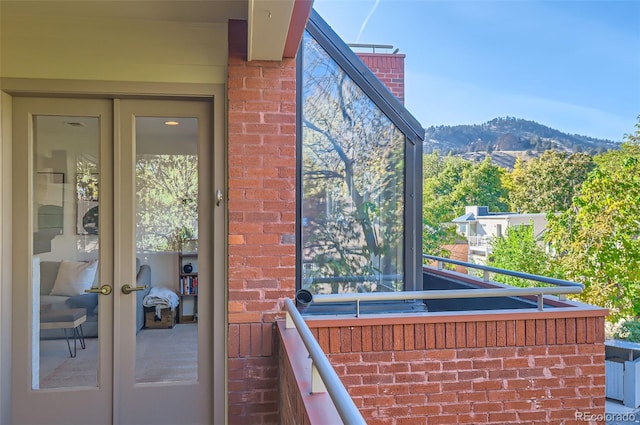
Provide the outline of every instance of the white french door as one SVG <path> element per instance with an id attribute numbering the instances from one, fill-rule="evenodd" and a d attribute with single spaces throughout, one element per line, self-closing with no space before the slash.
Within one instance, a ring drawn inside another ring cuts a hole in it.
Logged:
<path id="1" fill-rule="evenodd" d="M 212 104 L 207 101 L 23 98 L 13 99 L 13 225 L 12 424 L 206 424 L 212 422 L 212 293 L 213 201 Z M 187 249 L 191 268 L 183 270 L 180 260 Z M 173 326 L 164 323 L 172 317 L 184 319 Z M 187 289 L 184 283 L 187 278 L 192 285 Z"/>

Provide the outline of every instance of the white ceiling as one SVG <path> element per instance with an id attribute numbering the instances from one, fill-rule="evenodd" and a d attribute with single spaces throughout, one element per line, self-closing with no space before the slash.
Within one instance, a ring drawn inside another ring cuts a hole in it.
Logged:
<path id="1" fill-rule="evenodd" d="M 196 118 L 174 117 L 135 117 L 136 154 L 197 154 L 197 140 L 198 123 Z M 39 143 L 46 143 L 46 150 L 61 150 L 84 151 L 91 155 L 97 156 L 98 129 L 99 121 L 96 117 L 66 116 L 54 116 L 38 115 L 37 121 L 36 135 Z M 163 123 L 167 121 L 176 121 L 180 124 L 176 126 L 168 126 Z"/>

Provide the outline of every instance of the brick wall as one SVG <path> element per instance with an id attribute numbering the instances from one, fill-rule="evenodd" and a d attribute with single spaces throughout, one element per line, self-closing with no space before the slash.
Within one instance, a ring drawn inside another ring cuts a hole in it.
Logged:
<path id="1" fill-rule="evenodd" d="M 281 425 L 309 425 L 311 424 L 307 410 L 304 404 L 303 394 L 297 383 L 294 366 L 292 368 L 292 360 L 286 350 L 281 350 L 279 360 L 280 400 Z"/>
<path id="2" fill-rule="evenodd" d="M 404 104 L 405 97 L 404 94 L 404 62 L 405 54 L 369 53 L 356 53 L 360 58 L 376 75 L 395 96 Z"/>
<path id="3" fill-rule="evenodd" d="M 275 319 L 282 316 L 280 299 L 294 296 L 295 290 L 295 111 L 295 59 L 287 59 L 280 62 L 246 61 L 246 21 L 229 21 L 228 107 L 228 268 L 228 309 L 229 331 L 228 365 L 229 377 L 229 424 L 278 424 L 278 362 L 273 340 L 273 328 Z"/>
<path id="4" fill-rule="evenodd" d="M 462 243 L 457 243 L 449 245 L 444 245 L 444 249 L 448 250 L 450 253 L 449 258 L 455 260 L 465 262 L 469 261 L 468 251 L 469 249 L 467 241 Z M 466 267 L 455 265 L 454 270 L 459 273 L 469 273 Z M 435 267 L 437 262 L 433 261 L 429 264 Z"/>
<path id="5" fill-rule="evenodd" d="M 451 320 L 451 316 L 437 318 L 413 318 L 411 322 L 391 321 L 368 325 L 365 320 L 331 323 L 309 321 L 312 330 L 369 425 L 440 424 L 573 424 L 576 412 L 604 414 L 605 398 L 604 357 L 604 317 L 552 317 L 541 319 L 514 318 L 485 320 L 476 315 L 466 322 L 459 319 Z"/>

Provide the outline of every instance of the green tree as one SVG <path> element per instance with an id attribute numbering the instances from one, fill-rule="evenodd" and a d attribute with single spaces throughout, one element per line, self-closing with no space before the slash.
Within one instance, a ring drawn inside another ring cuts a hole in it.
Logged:
<path id="1" fill-rule="evenodd" d="M 444 246 L 455 242 L 455 227 L 451 225 L 451 220 L 456 217 L 456 212 L 453 207 L 450 195 L 463 178 L 463 172 L 472 167 L 472 163 L 462 158 L 450 155 L 442 156 L 437 151 L 424 156 L 423 165 L 423 253 L 447 257 L 449 253 Z"/>
<path id="2" fill-rule="evenodd" d="M 550 276 L 550 263 L 549 258 L 544 249 L 534 236 L 532 225 L 523 225 L 515 227 L 509 227 L 505 236 L 494 238 L 490 243 L 492 250 L 489 260 L 489 265 L 509 270 L 539 275 Z M 511 276 L 501 275 L 495 275 L 494 280 L 515 286 L 521 286 L 526 287 L 533 286 L 533 282 Z"/>
<path id="3" fill-rule="evenodd" d="M 508 191 L 502 186 L 502 176 L 504 172 L 502 168 L 492 164 L 489 155 L 483 161 L 463 170 L 462 177 L 459 183 L 454 189 L 450 196 L 453 208 L 458 216 L 463 214 L 465 206 L 472 205 L 477 205 L 486 206 L 493 211 L 504 211 L 507 207 L 506 200 L 508 196 Z"/>
<path id="4" fill-rule="evenodd" d="M 550 217 L 547 239 L 556 251 L 558 264 L 565 278 L 583 283 L 586 290 L 578 297 L 582 300 L 610 309 L 610 319 L 614 321 L 622 317 L 640 315 L 640 222 L 638 218 L 640 209 L 640 116 L 635 133 L 627 136 L 620 150 L 607 152 L 593 159 L 599 166 L 590 173 L 579 194 L 575 197 L 571 208 L 556 217 Z"/>
<path id="5" fill-rule="evenodd" d="M 424 252 L 433 255 L 447 255 L 444 245 L 453 243 L 455 239 L 455 228 L 451 225 L 451 221 L 464 213 L 465 205 L 479 205 L 488 206 L 490 210 L 503 210 L 506 206 L 507 190 L 502 186 L 503 169 L 492 164 L 489 157 L 477 164 L 459 157 L 449 156 L 440 156 L 438 152 L 425 155 L 423 163 L 423 242 Z"/>
<path id="6" fill-rule="evenodd" d="M 198 210 L 197 206 L 198 190 L 197 156 L 193 155 L 156 155 L 148 154 L 138 158 L 136 162 L 136 195 L 137 203 L 136 214 L 137 248 L 141 250 L 156 251 L 179 250 L 179 242 L 185 239 L 197 238 L 197 226 Z"/>
<path id="7" fill-rule="evenodd" d="M 569 154 L 564 152 L 550 150 L 544 152 L 541 156 L 525 162 L 517 161 L 510 175 L 510 184 L 509 203 L 512 210 L 532 213 L 564 211 L 570 207 L 573 198 L 580 189 L 589 172 L 595 167 L 592 158 L 588 154 L 582 153 Z"/>

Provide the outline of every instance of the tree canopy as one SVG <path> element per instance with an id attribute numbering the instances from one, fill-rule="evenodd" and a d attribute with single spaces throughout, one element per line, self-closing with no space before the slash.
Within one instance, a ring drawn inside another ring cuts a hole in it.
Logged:
<path id="1" fill-rule="evenodd" d="M 549 258 L 546 253 L 542 245 L 535 238 L 532 225 L 522 225 L 515 227 L 509 227 L 505 236 L 495 238 L 490 243 L 492 251 L 488 261 L 491 266 L 505 269 L 515 271 L 538 275 L 543 275 L 547 276 L 551 275 Z M 511 285 L 528 287 L 532 285 L 532 282 L 515 277 L 503 275 L 496 275 L 493 279 Z"/>
<path id="2" fill-rule="evenodd" d="M 570 207 L 573 198 L 580 189 L 588 174 L 595 166 L 590 155 L 583 153 L 575 153 L 571 154 L 554 150 L 544 151 L 539 157 L 525 161 L 517 160 L 513 170 L 509 175 L 509 203 L 512 211 L 520 211 L 526 213 L 532 213 L 564 211 Z"/>
<path id="3" fill-rule="evenodd" d="M 634 134 L 626 136 L 626 141 L 619 150 L 606 152 L 594 158 L 597 168 L 591 172 L 569 209 L 556 217 L 550 217 L 547 239 L 556 251 L 557 263 L 565 278 L 583 283 L 586 290 L 578 297 L 585 301 L 608 308 L 612 319 L 640 314 L 640 134 L 640 119 Z"/>

